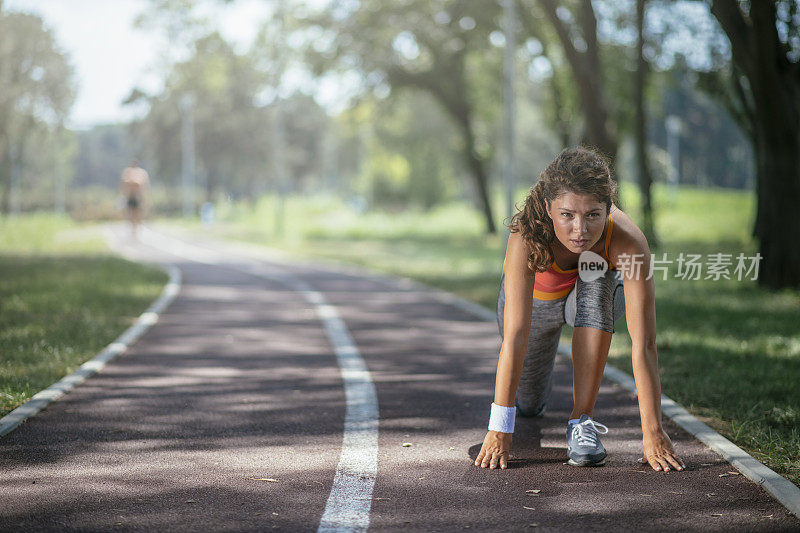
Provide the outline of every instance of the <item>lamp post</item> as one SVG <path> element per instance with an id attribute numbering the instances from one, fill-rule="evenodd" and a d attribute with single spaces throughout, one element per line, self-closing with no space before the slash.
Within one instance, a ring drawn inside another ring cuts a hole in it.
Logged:
<path id="1" fill-rule="evenodd" d="M 504 110 L 506 157 L 504 163 L 504 174 L 506 186 L 507 215 L 512 216 L 514 211 L 515 167 L 515 123 L 514 119 L 515 99 L 514 87 L 515 75 L 515 55 L 516 51 L 515 38 L 515 15 L 514 0 L 504 0 L 504 23 L 505 43 L 504 66 Z"/>
<path id="2" fill-rule="evenodd" d="M 182 179 L 183 214 L 184 218 L 191 218 L 194 214 L 195 198 L 195 143 L 194 120 L 194 97 L 190 94 L 184 94 L 180 100 L 181 122 L 181 137 L 182 157 L 181 161 Z"/>
<path id="3" fill-rule="evenodd" d="M 63 214 L 66 210 L 66 183 L 62 158 L 61 151 L 63 144 L 63 125 L 60 121 L 56 130 L 56 146 L 54 151 L 55 155 L 54 174 L 54 209 L 57 214 Z"/>
<path id="4" fill-rule="evenodd" d="M 276 97 L 273 109 L 272 132 L 272 144 L 275 182 L 275 186 L 277 195 L 277 205 L 275 211 L 275 220 L 274 225 L 276 238 L 282 238 L 284 233 L 285 209 L 286 172 L 285 153 L 285 128 L 280 98 Z"/>

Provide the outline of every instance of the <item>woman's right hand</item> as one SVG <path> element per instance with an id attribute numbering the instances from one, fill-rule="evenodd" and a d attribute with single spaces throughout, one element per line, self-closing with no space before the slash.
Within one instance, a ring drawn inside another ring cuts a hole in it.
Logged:
<path id="1" fill-rule="evenodd" d="M 488 431 L 474 465 L 486 468 L 496 469 L 498 465 L 502 469 L 506 469 L 513 434 L 494 431 Z"/>

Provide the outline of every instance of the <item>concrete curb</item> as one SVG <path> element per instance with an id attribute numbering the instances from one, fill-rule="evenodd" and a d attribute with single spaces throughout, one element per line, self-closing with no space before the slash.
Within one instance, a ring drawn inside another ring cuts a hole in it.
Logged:
<path id="1" fill-rule="evenodd" d="M 99 371 L 121 354 L 153 325 L 158 321 L 160 315 L 172 301 L 179 291 L 181 282 L 181 271 L 173 265 L 156 265 L 165 270 L 169 276 L 169 281 L 162 291 L 161 295 L 153 302 L 147 310 L 139 316 L 138 320 L 113 342 L 107 346 L 96 356 L 82 365 L 75 371 L 49 387 L 32 396 L 30 400 L 0 419 L 0 437 L 11 432 L 24 422 Z"/>
<path id="2" fill-rule="evenodd" d="M 788 480 L 758 461 L 729 440 L 695 417 L 669 397 L 662 395 L 661 399 L 662 407 L 662 413 L 718 454 L 749 479 L 760 485 L 794 515 L 800 517 L 800 489 Z M 605 376 L 615 382 L 636 396 L 635 380 L 627 374 L 615 368 L 606 366 Z M 569 348 L 561 344 L 558 349 L 565 355 L 569 355 Z"/>

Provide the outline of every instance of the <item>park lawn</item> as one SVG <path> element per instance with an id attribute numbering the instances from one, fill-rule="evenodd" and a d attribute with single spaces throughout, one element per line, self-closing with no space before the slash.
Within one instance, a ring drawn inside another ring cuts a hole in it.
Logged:
<path id="1" fill-rule="evenodd" d="M 731 267 L 732 280 L 685 280 L 676 277 L 677 264 L 670 265 L 666 281 L 659 272 L 656 281 L 659 361 L 663 392 L 795 484 L 800 484 L 800 330 L 800 291 L 772 292 L 759 288 L 753 280 L 736 281 Z M 220 206 L 218 223 L 210 230 L 216 235 L 258 243 L 296 254 L 358 264 L 388 273 L 410 277 L 494 309 L 505 246 L 505 236 L 484 236 L 482 219 L 466 205 L 448 205 L 427 213 L 392 213 L 370 212 L 360 215 L 329 198 L 288 198 L 282 231 L 276 232 L 275 214 L 276 198 L 267 198 L 253 206 Z M 720 253 L 754 255 L 757 248 L 749 234 L 755 207 L 752 194 L 736 191 L 681 188 L 674 203 L 660 186 L 655 189 L 657 231 L 662 243 L 653 254 L 675 261 L 680 252 L 706 255 Z M 612 364 L 630 373 L 630 340 L 623 320 L 617 326 L 609 357 Z M 622 185 L 622 201 L 635 220 L 640 220 L 636 190 Z M 565 326 L 564 340 L 569 341 L 570 328 Z"/>
<path id="2" fill-rule="evenodd" d="M 0 416 L 3 416 L 29 399 L 32 395 L 54 383 L 92 357 L 129 327 L 160 293 L 168 277 L 159 269 L 139 265 L 113 256 L 107 247 L 97 226 L 79 225 L 64 217 L 38 214 L 11 218 L 0 218 Z"/>

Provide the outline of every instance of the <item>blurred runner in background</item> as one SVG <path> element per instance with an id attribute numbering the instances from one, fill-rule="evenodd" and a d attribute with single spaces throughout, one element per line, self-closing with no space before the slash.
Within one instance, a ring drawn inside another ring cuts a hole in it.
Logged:
<path id="1" fill-rule="evenodd" d="M 123 170 L 120 181 L 120 192 L 124 198 L 126 215 L 131 225 L 132 238 L 136 239 L 138 235 L 138 227 L 141 223 L 149 201 L 149 188 L 150 186 L 148 173 L 139 166 L 139 162 L 135 159 Z"/>

